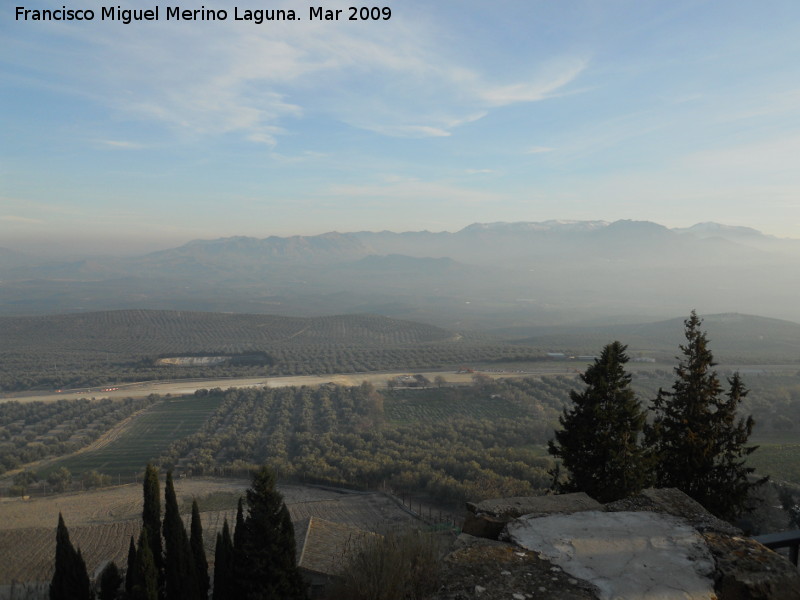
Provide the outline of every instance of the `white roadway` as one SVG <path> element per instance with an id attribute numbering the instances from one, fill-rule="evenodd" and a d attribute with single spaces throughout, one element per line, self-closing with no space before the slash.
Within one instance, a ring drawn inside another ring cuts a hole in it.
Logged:
<path id="1" fill-rule="evenodd" d="M 328 383 L 343 385 L 358 385 L 366 381 L 379 388 L 385 388 L 389 379 L 398 376 L 421 374 L 433 381 L 436 376 L 441 375 L 451 384 L 469 384 L 473 373 L 458 373 L 454 371 L 403 371 L 328 374 L 273 377 L 201 379 L 153 381 L 119 384 L 110 384 L 98 387 L 70 389 L 59 392 L 42 390 L 0 394 L 0 402 L 11 401 L 27 402 L 60 400 L 145 397 L 151 394 L 165 395 L 170 394 L 174 396 L 192 394 L 199 389 L 246 387 L 318 386 Z M 508 367 L 504 370 L 476 369 L 476 372 L 495 378 L 502 377 L 533 377 L 563 375 L 576 375 L 586 369 L 588 362 L 579 361 L 522 363 L 517 370 Z M 720 365 L 716 368 L 724 375 L 735 370 L 740 371 L 745 380 L 754 374 L 798 374 L 798 365 L 790 365 Z M 655 364 L 628 364 L 629 371 L 663 369 L 671 372 L 673 365 Z M 105 392 L 110 387 L 114 389 Z"/>
<path id="2" fill-rule="evenodd" d="M 389 379 L 398 376 L 421 374 L 431 380 L 440 375 L 444 377 L 448 383 L 465 384 L 470 383 L 473 373 L 457 373 L 453 371 L 404 371 L 352 373 L 273 377 L 173 380 L 115 384 L 98 387 L 70 389 L 61 392 L 43 391 L 14 392 L 0 395 L 0 402 L 11 401 L 25 402 L 87 399 L 145 397 L 153 394 L 173 396 L 191 394 L 200 389 L 247 387 L 319 386 L 328 383 L 343 385 L 358 385 L 366 381 L 380 388 L 385 388 Z M 579 368 L 585 368 L 584 364 L 568 363 L 543 363 L 534 365 L 526 364 L 523 370 L 475 371 L 491 377 L 516 377 L 550 375 L 575 375 Z"/>

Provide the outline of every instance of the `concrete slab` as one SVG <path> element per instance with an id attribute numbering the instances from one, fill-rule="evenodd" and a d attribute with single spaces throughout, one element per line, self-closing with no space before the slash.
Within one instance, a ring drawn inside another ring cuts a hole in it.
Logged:
<path id="1" fill-rule="evenodd" d="M 509 523 L 507 529 L 510 540 L 522 547 L 538 552 L 574 577 L 590 582 L 597 588 L 599 600 L 712 600 L 716 598 L 713 581 L 714 561 L 702 537 L 682 519 L 668 515 L 645 512 L 611 512 L 587 511 L 581 513 L 535 517 L 526 516 Z"/>

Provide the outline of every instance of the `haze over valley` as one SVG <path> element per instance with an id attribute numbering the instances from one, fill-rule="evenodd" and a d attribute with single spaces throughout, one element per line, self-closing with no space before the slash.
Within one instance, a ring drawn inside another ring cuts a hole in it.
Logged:
<path id="1" fill-rule="evenodd" d="M 647 221 L 549 221 L 475 224 L 456 232 L 361 232 L 285 237 L 236 237 L 193 241 L 178 247 L 130 257 L 92 256 L 70 261 L 35 256 L 4 248 L 0 253 L 0 315 L 24 315 L 138 308 L 255 313 L 296 316 L 368 313 L 414 320 L 456 329 L 486 330 L 519 326 L 590 325 L 661 320 L 686 314 L 693 307 L 701 313 L 743 313 L 800 321 L 800 278 L 795 275 L 800 261 L 800 240 L 770 237 L 752 229 L 705 223 L 675 230 Z"/>

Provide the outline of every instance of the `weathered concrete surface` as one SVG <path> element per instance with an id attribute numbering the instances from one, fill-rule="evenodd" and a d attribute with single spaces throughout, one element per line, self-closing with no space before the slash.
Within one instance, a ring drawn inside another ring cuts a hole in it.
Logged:
<path id="1" fill-rule="evenodd" d="M 509 523 L 507 530 L 510 540 L 521 547 L 538 552 L 577 579 L 584 580 L 594 585 L 600 600 L 716 600 L 714 589 L 714 561 L 703 539 L 696 530 L 682 519 L 669 515 L 646 512 L 613 512 L 587 511 L 579 513 L 541 517 L 526 516 Z"/>

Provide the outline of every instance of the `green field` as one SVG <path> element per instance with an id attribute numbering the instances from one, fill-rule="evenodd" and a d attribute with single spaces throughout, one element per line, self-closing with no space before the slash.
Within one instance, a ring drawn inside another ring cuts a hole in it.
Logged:
<path id="1" fill-rule="evenodd" d="M 44 475 L 58 467 L 66 467 L 75 475 L 94 470 L 113 476 L 130 476 L 142 471 L 147 462 L 158 457 L 172 442 L 197 432 L 210 414 L 217 409 L 223 398 L 219 395 L 208 395 L 204 397 L 189 396 L 174 398 L 167 398 L 151 407 L 134 421 L 117 439 L 100 449 L 81 453 L 58 460 L 39 472 Z"/>

